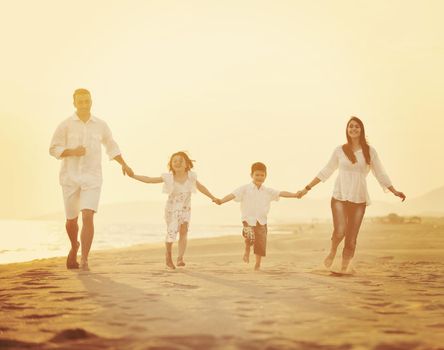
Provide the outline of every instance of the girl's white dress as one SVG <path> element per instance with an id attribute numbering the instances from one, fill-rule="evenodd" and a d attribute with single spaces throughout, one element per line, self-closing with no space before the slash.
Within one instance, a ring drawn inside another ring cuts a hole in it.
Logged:
<path id="1" fill-rule="evenodd" d="M 172 173 L 165 173 L 161 175 L 164 182 L 163 189 L 163 193 L 167 193 L 168 197 L 165 209 L 165 218 L 167 226 L 166 242 L 175 242 L 181 225 L 190 222 L 191 208 L 191 194 L 196 192 L 197 174 L 191 171 L 188 171 L 188 178 L 183 184 L 175 181 Z"/>

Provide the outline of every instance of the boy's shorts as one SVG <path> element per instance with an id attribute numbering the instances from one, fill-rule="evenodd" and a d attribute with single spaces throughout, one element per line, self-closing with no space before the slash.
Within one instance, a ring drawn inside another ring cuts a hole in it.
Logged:
<path id="1" fill-rule="evenodd" d="M 75 188 L 68 186 L 62 186 L 66 218 L 69 220 L 78 217 L 81 210 L 88 209 L 97 212 L 100 197 L 101 187 L 99 187 L 88 189 Z"/>
<path id="2" fill-rule="evenodd" d="M 267 230 L 267 225 L 262 225 L 257 222 L 255 226 L 249 226 L 245 220 L 243 223 L 244 228 L 243 229 L 242 234 L 245 240 L 245 244 L 254 246 L 254 254 L 261 256 L 266 256 L 266 252 Z M 251 231 L 252 230 L 254 234 L 252 238 Z"/>

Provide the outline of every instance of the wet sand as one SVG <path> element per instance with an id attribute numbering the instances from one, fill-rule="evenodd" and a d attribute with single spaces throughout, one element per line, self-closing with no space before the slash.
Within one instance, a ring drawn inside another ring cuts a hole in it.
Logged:
<path id="1" fill-rule="evenodd" d="M 320 265 L 327 252 L 331 228 L 330 224 L 275 226 L 287 234 L 269 233 L 267 254 L 261 271 L 253 272 L 253 256 L 249 265 L 242 261 L 242 242 L 240 236 L 190 240 L 186 256 L 187 266 L 170 272 L 164 268 L 164 249 L 162 244 L 147 245 L 118 250 L 93 252 L 90 258 L 91 271 L 66 271 L 64 257 L 0 266 L 0 349 L 290 349 L 372 349 L 377 350 L 444 349 L 444 224 L 433 223 L 394 225 L 365 223 L 358 240 L 357 255 L 352 265 L 356 271 L 353 276 L 336 276 Z"/>

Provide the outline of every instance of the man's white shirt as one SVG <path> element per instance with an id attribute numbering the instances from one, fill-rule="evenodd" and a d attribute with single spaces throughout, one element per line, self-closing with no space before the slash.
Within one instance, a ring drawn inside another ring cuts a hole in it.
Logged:
<path id="1" fill-rule="evenodd" d="M 85 123 L 79 119 L 76 113 L 62 122 L 57 128 L 52 138 L 49 151 L 51 155 L 58 159 L 62 159 L 59 179 L 62 186 L 67 187 L 86 189 L 100 187 L 102 183 L 101 154 L 101 145 L 103 145 L 110 160 L 121 154 L 119 147 L 112 137 L 112 134 L 108 126 L 103 120 L 91 115 L 90 119 Z M 86 155 L 78 157 L 73 156 L 61 158 L 61 154 L 67 149 L 74 149 L 82 145 L 86 150 Z"/>

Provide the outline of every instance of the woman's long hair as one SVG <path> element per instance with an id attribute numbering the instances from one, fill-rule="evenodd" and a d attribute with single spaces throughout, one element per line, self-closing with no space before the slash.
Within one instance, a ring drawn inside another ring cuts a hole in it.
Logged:
<path id="1" fill-rule="evenodd" d="M 347 123 L 346 129 L 346 133 L 347 143 L 342 146 L 344 152 L 347 157 L 353 164 L 357 162 L 356 157 L 352 149 L 352 143 L 351 138 L 348 134 L 348 129 L 350 122 L 355 121 L 360 125 L 361 131 L 359 140 L 363 153 L 366 162 L 369 166 L 371 161 L 369 144 L 367 142 L 365 134 L 365 130 L 363 122 L 358 118 L 356 116 L 352 116 Z"/>

